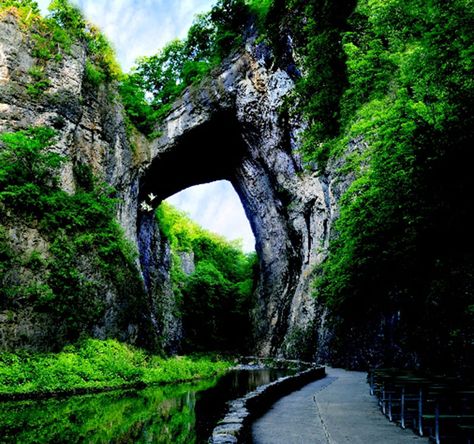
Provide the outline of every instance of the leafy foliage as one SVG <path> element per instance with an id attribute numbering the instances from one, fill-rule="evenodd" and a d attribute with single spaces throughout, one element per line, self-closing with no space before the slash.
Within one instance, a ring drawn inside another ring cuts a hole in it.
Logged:
<path id="1" fill-rule="evenodd" d="M 304 153 L 308 161 L 316 161 L 321 170 L 329 156 L 339 155 L 349 139 L 363 141 L 371 148 L 363 157 L 352 153 L 352 165 L 356 180 L 343 198 L 328 257 L 316 282 L 316 295 L 331 308 L 339 340 L 333 347 L 342 347 L 345 339 L 369 328 L 379 328 L 382 321 L 386 328 L 385 364 L 397 359 L 397 346 L 427 366 L 472 365 L 472 307 L 474 300 L 472 288 L 472 236 L 468 216 L 472 211 L 472 200 L 463 197 L 463 191 L 473 188 L 472 176 L 466 163 L 473 143 L 473 120 L 469 109 L 474 97 L 474 88 L 471 80 L 473 44 L 473 10 L 470 1 L 359 0 L 354 11 L 321 0 L 310 2 L 297 19 L 308 24 L 300 38 L 307 43 L 304 50 L 305 77 L 301 84 L 300 96 L 310 127 L 304 138 Z M 324 60 L 336 56 L 336 64 Z M 332 90 L 331 76 L 337 83 Z M 338 22 L 341 11 L 343 20 Z"/>
<path id="2" fill-rule="evenodd" d="M 174 256 L 173 274 L 175 295 L 182 301 L 182 310 L 186 341 L 188 349 L 217 350 L 242 350 L 251 334 L 251 325 L 250 314 L 257 269 L 257 259 L 255 254 L 244 255 L 238 243 L 229 241 L 205 230 L 189 219 L 185 214 L 166 203 L 162 203 L 157 212 L 160 227 L 170 242 Z M 180 268 L 180 253 L 193 253 L 196 270 L 187 277 Z"/>
<path id="3" fill-rule="evenodd" d="M 21 9 L 19 8 L 29 9 L 27 10 L 34 14 L 39 14 L 40 12 L 37 2 L 34 0 L 1 0 L 0 7 L 3 8 L 16 8 Z"/>
<path id="4" fill-rule="evenodd" d="M 92 84 L 99 84 L 105 80 L 109 81 L 118 79 L 121 74 L 120 68 L 115 58 L 115 54 L 111 45 L 103 34 L 96 27 L 85 20 L 80 9 L 73 5 L 67 0 L 52 0 L 49 6 L 50 17 L 55 24 L 67 32 L 68 36 L 73 39 L 85 42 L 88 56 L 88 62 L 86 66 L 86 78 L 90 80 Z"/>
<path id="5" fill-rule="evenodd" d="M 61 163 L 61 158 L 58 154 L 49 151 L 45 151 L 45 147 L 50 146 L 53 142 L 53 138 L 55 134 L 54 130 L 44 127 L 39 127 L 15 133 L 5 133 L 0 136 L 4 146 L 0 154 L 0 160 L 2 168 L 0 171 L 0 186 L 3 193 L 8 193 L 9 188 L 23 185 L 30 182 L 35 182 L 41 191 L 53 187 L 57 187 L 57 179 L 55 175 Z"/>
<path id="6" fill-rule="evenodd" d="M 0 280 L 0 306 L 4 309 L 15 309 L 26 304 L 32 304 L 38 312 L 49 313 L 65 340 L 74 340 L 98 319 L 104 308 L 101 293 L 105 289 L 102 279 L 107 278 L 116 287 L 116 291 L 133 304 L 134 298 L 142 294 L 142 285 L 134 264 L 135 254 L 113 217 L 115 202 L 110 196 L 114 192 L 95 180 L 90 170 L 84 165 L 79 164 L 74 168 L 79 189 L 72 195 L 60 190 L 57 175 L 59 167 L 63 159 L 50 148 L 54 142 L 55 132 L 49 128 L 40 127 L 0 135 L 0 207 L 2 211 L 1 224 L 21 220 L 23 224 L 35 226 L 50 242 L 49 251 L 41 253 L 35 252 L 37 261 L 18 259 L 19 251 L 12 255 L 7 236 L 3 234 L 2 261 Z M 88 255 L 97 271 L 92 274 L 83 260 Z M 27 274 L 22 268 L 33 271 Z"/>
<path id="7" fill-rule="evenodd" d="M 468 161 L 473 139 L 472 105 L 473 101 L 473 13 L 471 0 L 373 0 L 343 1 L 315 0 L 267 1 L 221 0 L 209 13 L 197 17 L 185 40 L 172 42 L 159 53 L 139 60 L 134 71 L 121 80 L 121 95 L 130 120 L 143 132 L 153 138 L 156 125 L 187 86 L 199 82 L 243 41 L 247 25 L 254 20 L 274 42 L 280 41 L 281 30 L 289 28 L 304 67 L 296 88 L 298 107 L 309 124 L 302 141 L 301 154 L 309 167 L 323 173 L 328 162 L 345 151 L 349 140 L 369 146 L 362 155 L 356 151 L 348 155 L 346 164 L 356 179 L 341 201 L 340 216 L 334 228 L 329 256 L 318 273 L 315 295 L 330 308 L 337 335 L 333 350 L 342 350 L 347 337 L 362 348 L 366 337 L 361 332 L 384 325 L 387 351 L 386 362 L 397 359 L 397 350 L 414 357 L 412 362 L 429 366 L 457 363 L 472 366 L 474 298 L 472 288 L 472 231 L 469 224 L 473 201 L 464 195 L 473 185 Z M 119 230 L 110 223 L 102 224 L 113 205 L 108 192 L 83 171 L 75 170 L 84 179 L 79 192 L 70 197 L 58 191 L 54 172 L 60 159 L 35 147 L 49 144 L 46 134 L 24 132 L 20 141 L 6 137 L 0 157 L 0 205 L 11 212 L 40 221 L 40 229 L 61 239 L 51 249 L 65 250 L 65 270 L 40 256 L 28 258 L 28 266 L 54 271 L 52 277 L 20 289 L 7 285 L 0 290 L 7 301 L 31 297 L 45 305 L 62 292 L 53 286 L 68 281 L 68 294 L 80 295 L 84 284 L 81 272 L 73 273 L 77 253 L 92 247 L 103 269 L 124 247 L 114 241 Z M 160 226 L 170 240 L 173 249 L 175 294 L 183 300 L 183 311 L 190 345 L 219 348 L 234 342 L 229 326 L 236 322 L 246 326 L 252 284 L 252 261 L 218 238 L 204 232 L 180 214 L 163 206 L 159 211 Z M 43 61 L 59 60 L 75 40 L 87 42 L 89 57 L 85 75 L 93 86 L 119 77 L 110 45 L 66 0 L 54 0 L 50 19 L 41 19 L 35 3 L 29 0 L 2 0 L 0 8 L 15 13 L 24 25 L 31 26 L 38 66 L 31 70 L 30 95 L 38 98 L 48 87 Z M 12 282 L 5 270 L 20 266 L 4 231 L 0 238 L 2 282 Z M 194 252 L 196 271 L 187 278 L 179 267 L 180 252 Z M 16 158 L 15 144 L 20 146 L 22 167 Z M 98 225 L 98 232 L 88 225 L 89 219 Z M 69 277 L 54 281 L 55 274 Z M 78 302 L 65 300 L 72 308 Z M 201 339 L 205 330 L 207 343 Z"/>
<path id="8" fill-rule="evenodd" d="M 40 442 L 66 442 L 73 444 L 84 442 L 102 443 L 115 442 L 139 442 L 146 439 L 155 442 L 179 444 L 195 443 L 199 425 L 196 412 L 199 408 L 198 404 L 200 397 L 195 395 L 216 385 L 217 378 L 191 383 L 167 385 L 162 387 L 152 387 L 137 391 L 116 391 L 91 395 L 75 396 L 68 398 L 54 398 L 38 401 L 18 401 L 2 402 L 2 409 L 0 413 L 0 432 L 3 440 L 7 442 L 16 441 L 25 444 L 36 444 Z"/>
<path id="9" fill-rule="evenodd" d="M 25 352 L 18 354 L 4 352 L 0 353 L 0 395 L 60 393 L 70 393 L 78 389 L 96 389 L 123 388 L 137 384 L 142 385 L 159 384 L 208 378 L 226 371 L 230 366 L 229 362 L 212 360 L 208 358 L 176 357 L 167 359 L 145 354 L 142 350 L 111 340 L 104 341 L 88 339 L 66 347 L 60 352 L 52 354 L 32 354 Z"/>
<path id="10" fill-rule="evenodd" d="M 83 442 L 99 443 L 120 442 L 139 442 L 146 440 L 153 442 L 180 444 L 190 444 L 199 441 L 199 435 L 207 437 L 197 416 L 202 398 L 200 392 L 211 388 L 216 385 L 218 377 L 191 383 L 175 384 L 132 391 L 116 391 L 91 395 L 75 396 L 67 398 L 54 398 L 37 401 L 18 401 L 2 402 L 2 409 L 0 413 L 0 434 L 5 442 L 17 441 L 26 444 L 36 444 L 40 442 L 62 442 L 66 441 L 70 444 L 77 444 Z"/>

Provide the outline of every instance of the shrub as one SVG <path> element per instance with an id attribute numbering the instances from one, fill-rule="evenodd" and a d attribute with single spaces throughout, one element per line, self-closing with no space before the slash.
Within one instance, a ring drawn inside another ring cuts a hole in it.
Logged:
<path id="1" fill-rule="evenodd" d="M 224 361 L 215 361 L 209 358 L 176 357 L 167 359 L 148 355 L 141 350 L 113 340 L 104 341 L 88 339 L 66 347 L 61 352 L 54 354 L 43 354 L 23 352 L 19 353 L 0 352 L 0 395 L 28 394 L 32 395 L 54 393 L 69 393 L 79 389 L 121 388 L 138 384 L 142 385 L 159 384 L 208 378 L 225 372 L 232 364 Z"/>

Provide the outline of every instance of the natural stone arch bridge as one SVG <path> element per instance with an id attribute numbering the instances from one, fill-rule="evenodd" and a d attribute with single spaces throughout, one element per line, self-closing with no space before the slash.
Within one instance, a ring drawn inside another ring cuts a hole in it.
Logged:
<path id="1" fill-rule="evenodd" d="M 293 82 L 285 71 L 267 66 L 265 57 L 260 57 L 250 50 L 231 59 L 219 74 L 213 75 L 198 87 L 188 89 L 176 103 L 160 129 L 162 135 L 149 146 L 148 160 L 141 170 L 137 203 L 146 202 L 155 206 L 168 197 L 188 187 L 216 180 L 227 179 L 232 183 L 241 200 L 255 237 L 261 272 L 257 290 L 257 306 L 254 316 L 256 331 L 257 351 L 264 354 L 292 354 L 299 337 L 314 333 L 315 305 L 309 293 L 309 276 L 327 242 L 330 217 L 331 198 L 326 181 L 303 171 L 293 146 L 297 128 L 279 114 L 284 97 L 293 87 Z M 157 264 L 165 253 L 161 247 L 152 211 L 138 211 L 137 230 L 142 269 L 149 292 L 162 292 L 163 288 L 153 290 L 154 282 L 160 274 Z M 150 192 L 158 197 L 151 202 L 147 196 Z"/>
<path id="2" fill-rule="evenodd" d="M 299 123 L 280 114 L 281 104 L 294 86 L 288 70 L 277 68 L 264 45 L 257 45 L 250 35 L 243 50 L 233 55 L 199 85 L 186 90 L 176 103 L 160 128 L 162 136 L 150 142 L 137 132 L 130 135 L 115 83 L 91 85 L 85 76 L 86 48 L 78 42 L 61 60 L 48 63 L 44 70 L 51 84 L 38 99 L 32 100 L 27 91 L 32 79 L 29 73 L 36 63 L 31 42 L 12 14 L 0 19 L 0 132 L 37 126 L 48 126 L 57 129 L 57 142 L 54 149 L 66 158 L 61 171 L 61 187 L 72 194 L 77 188 L 74 166 L 87 164 L 96 175 L 115 189 L 118 203 L 116 216 L 128 239 L 137 245 L 140 253 L 140 268 L 146 287 L 146 294 L 130 294 L 126 286 L 117 288 L 96 270 L 87 265 L 91 258 L 84 252 L 84 276 L 101 283 L 103 315 L 87 332 L 99 338 L 111 337 L 152 347 L 159 342 L 170 350 L 176 350 L 180 340 L 180 320 L 173 314 L 176 310 L 170 279 L 171 256 L 168 243 L 161 237 L 152 211 L 140 212 L 140 205 L 151 191 L 158 196 L 152 203 L 156 205 L 171 194 L 193 185 L 218 179 L 229 179 L 239 195 L 255 235 L 261 271 L 254 317 L 257 351 L 266 354 L 296 355 L 298 351 L 297 342 L 317 345 L 316 331 L 324 332 L 322 315 L 309 293 L 310 276 L 314 266 L 323 258 L 336 202 L 348 181 L 338 181 L 335 165 L 330 166 L 323 177 L 303 171 L 294 147 Z M 13 330 L 32 324 L 20 342 L 32 347 L 47 348 L 50 324 L 47 317 L 37 316 L 33 321 L 27 309 L 19 314 Z M 32 239 L 45 243 L 40 234 L 28 227 L 13 227 L 19 245 L 30 245 Z M 13 334 L 6 334 L 5 346 L 12 347 L 19 342 Z M 287 48 L 287 56 L 279 58 L 291 61 L 291 48 Z"/>

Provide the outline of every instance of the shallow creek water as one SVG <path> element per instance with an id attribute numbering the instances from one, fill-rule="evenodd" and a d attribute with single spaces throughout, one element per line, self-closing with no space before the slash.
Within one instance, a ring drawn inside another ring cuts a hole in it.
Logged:
<path id="1" fill-rule="evenodd" d="M 180 384 L 158 387 L 152 387 L 142 390 L 129 390 L 48 400 L 5 402 L 0 403 L 0 443 L 171 443 L 176 444 L 205 443 L 219 419 L 224 416 L 227 401 L 240 397 L 260 386 L 289 373 L 284 371 L 260 369 L 258 370 L 234 370 L 219 378 L 192 384 Z"/>

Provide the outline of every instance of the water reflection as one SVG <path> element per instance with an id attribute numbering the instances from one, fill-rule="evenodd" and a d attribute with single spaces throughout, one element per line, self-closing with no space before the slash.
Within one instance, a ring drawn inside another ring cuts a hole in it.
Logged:
<path id="1" fill-rule="evenodd" d="M 219 379 L 211 380 L 195 384 L 183 384 L 161 387 L 155 387 L 137 391 L 125 391 L 73 397 L 65 399 L 57 399 L 0 403 L 0 443 L 7 443 L 171 443 L 176 444 L 206 443 L 217 421 L 223 416 L 227 400 L 239 397 L 261 385 L 283 375 L 283 372 L 260 370 L 256 371 L 234 371 Z"/>

